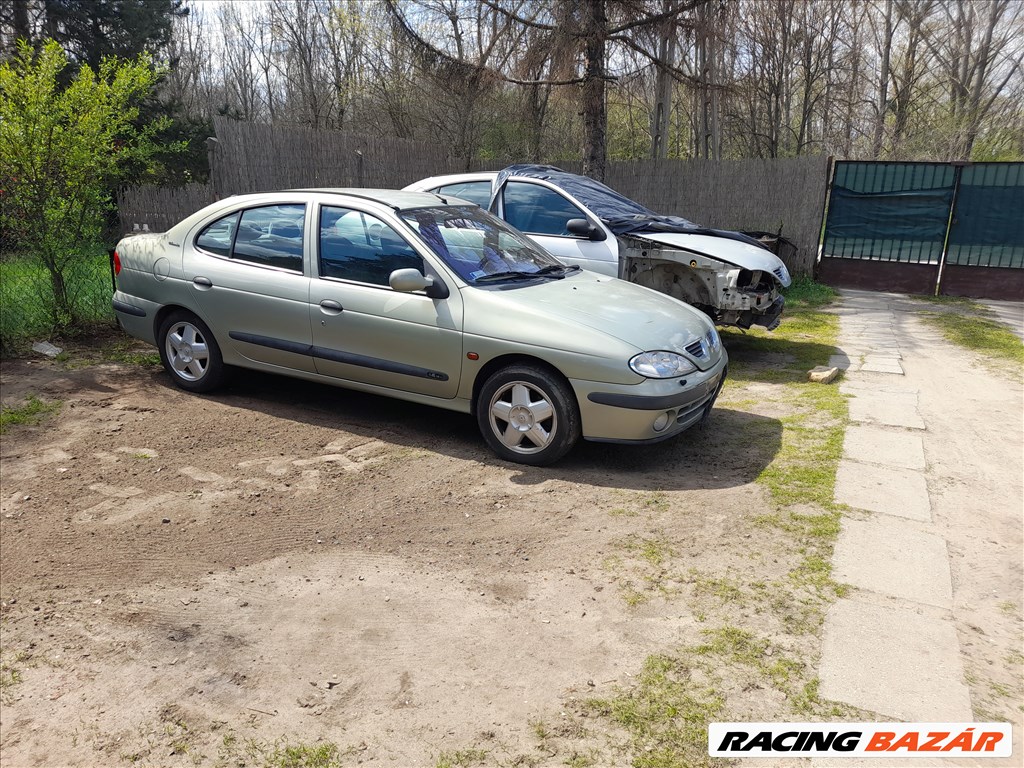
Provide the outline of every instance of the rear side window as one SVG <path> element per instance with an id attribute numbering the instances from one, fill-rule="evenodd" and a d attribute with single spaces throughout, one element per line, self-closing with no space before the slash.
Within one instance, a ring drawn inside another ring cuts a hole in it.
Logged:
<path id="1" fill-rule="evenodd" d="M 474 203 L 486 209 L 490 201 L 491 185 L 490 181 L 474 181 L 446 185 L 435 189 L 436 194 L 457 197 Z"/>
<path id="2" fill-rule="evenodd" d="M 195 241 L 196 247 L 208 252 L 240 261 L 301 272 L 303 267 L 303 228 L 305 213 L 305 204 L 288 204 L 253 208 L 237 212 L 216 221 L 204 228 Z"/>
<path id="3" fill-rule="evenodd" d="M 196 239 L 195 243 L 197 247 L 214 254 L 227 257 L 230 253 L 232 241 L 236 230 L 240 214 L 237 212 L 216 221 L 205 228 Z"/>

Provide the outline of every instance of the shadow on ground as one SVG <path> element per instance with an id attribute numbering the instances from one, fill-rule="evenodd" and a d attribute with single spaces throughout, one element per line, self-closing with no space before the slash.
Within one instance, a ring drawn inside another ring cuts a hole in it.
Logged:
<path id="1" fill-rule="evenodd" d="M 535 468 L 505 463 L 493 455 L 483 442 L 473 416 L 374 395 L 252 371 L 238 371 L 227 389 L 206 397 L 232 407 L 248 409 L 291 420 L 350 432 L 411 448 L 432 451 L 455 458 L 514 468 L 513 481 L 527 486 L 554 478 L 596 486 L 648 490 L 677 490 L 739 486 L 753 481 L 773 459 L 781 445 L 782 425 L 777 419 L 716 407 L 707 423 L 660 444 L 636 446 L 583 442 L 554 467 Z M 161 370 L 151 374 L 154 385 L 173 389 L 173 385 Z"/>

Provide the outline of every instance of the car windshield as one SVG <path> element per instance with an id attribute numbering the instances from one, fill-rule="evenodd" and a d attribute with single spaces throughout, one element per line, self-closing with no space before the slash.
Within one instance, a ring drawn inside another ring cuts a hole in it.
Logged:
<path id="1" fill-rule="evenodd" d="M 566 272 L 574 268 L 563 264 L 500 220 L 475 206 L 439 206 L 404 210 L 399 213 L 440 258 L 463 279 L 470 284 L 486 284 L 528 279 L 550 279 L 563 277 Z"/>

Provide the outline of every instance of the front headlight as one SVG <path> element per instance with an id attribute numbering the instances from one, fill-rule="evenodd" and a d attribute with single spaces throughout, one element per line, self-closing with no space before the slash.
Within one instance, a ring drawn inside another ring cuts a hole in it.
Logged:
<path id="1" fill-rule="evenodd" d="M 712 326 L 704 338 L 711 350 L 718 350 L 720 343 L 720 338 L 716 328 Z"/>
<path id="2" fill-rule="evenodd" d="M 634 356 L 629 362 L 629 367 L 635 372 L 645 377 L 660 379 L 676 377 L 688 374 L 696 370 L 696 366 L 686 358 L 673 352 L 663 351 L 649 351 Z"/>

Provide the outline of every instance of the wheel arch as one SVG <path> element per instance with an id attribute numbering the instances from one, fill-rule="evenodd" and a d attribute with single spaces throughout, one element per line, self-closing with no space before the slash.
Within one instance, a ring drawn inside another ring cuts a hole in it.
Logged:
<path id="1" fill-rule="evenodd" d="M 542 368 L 563 380 L 575 399 L 575 392 L 566 375 L 555 366 L 540 358 L 526 354 L 516 353 L 501 355 L 487 361 L 477 373 L 473 384 L 471 404 L 471 413 L 475 413 L 477 406 L 480 391 L 486 381 L 496 372 L 511 365 L 530 365 Z"/>
<path id="2" fill-rule="evenodd" d="M 710 270 L 698 270 L 687 264 L 670 260 L 644 259 L 636 261 L 633 266 L 637 269 L 628 276 L 630 281 L 673 297 L 693 306 L 715 310 L 719 303 L 713 287 L 709 283 L 709 277 L 701 274 Z"/>
<path id="3" fill-rule="evenodd" d="M 200 312 L 193 307 L 177 303 L 163 305 L 155 314 L 153 324 L 153 335 L 158 347 L 160 344 L 160 340 L 159 336 L 160 330 L 167 317 L 176 312 L 185 312 L 197 318 L 204 324 L 215 339 L 223 352 L 225 348 L 223 341 L 213 329 Z"/>
<path id="4" fill-rule="evenodd" d="M 166 318 L 175 312 L 180 311 L 188 312 L 198 317 L 200 316 L 191 308 L 178 304 L 168 304 L 161 307 L 155 314 L 153 322 L 153 336 L 159 346 L 160 341 L 159 336 L 160 330 Z"/>

